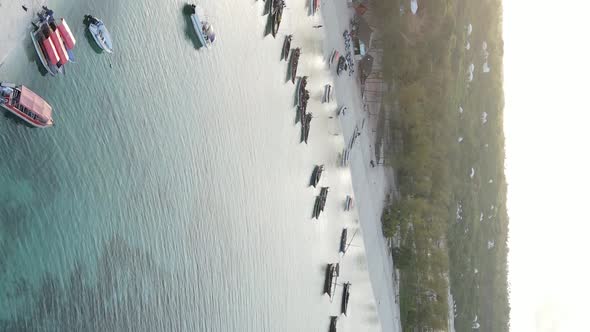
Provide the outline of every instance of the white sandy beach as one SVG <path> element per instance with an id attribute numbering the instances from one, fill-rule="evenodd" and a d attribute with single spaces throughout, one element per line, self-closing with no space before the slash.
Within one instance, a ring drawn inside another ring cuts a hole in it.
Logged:
<path id="1" fill-rule="evenodd" d="M 22 1 L 4 0 L 0 0 L 0 13 L 2 13 L 2 18 L 0 21 L 0 31 L 2 32 L 0 35 L 0 65 L 4 63 L 4 61 L 10 52 L 21 42 L 25 40 L 31 27 L 31 23 L 35 17 L 35 13 L 40 10 L 42 6 L 46 3 L 46 0 L 26 0 Z M 26 11 L 22 8 L 23 4 L 28 10 Z"/>
<path id="2" fill-rule="evenodd" d="M 361 130 L 361 134 L 352 152 L 350 162 L 351 176 L 357 200 L 357 208 L 362 228 L 369 272 L 378 311 L 383 331 L 401 331 L 401 326 L 399 318 L 399 305 L 395 302 L 394 269 L 389 251 L 382 233 L 380 219 L 386 195 L 391 192 L 393 180 L 393 170 L 385 167 L 371 167 L 369 161 L 375 159 L 373 146 L 374 142 L 373 130 L 376 123 L 368 120 L 368 113 L 363 111 L 363 103 L 360 92 L 360 83 L 355 79 L 356 73 L 351 77 L 344 75 L 335 80 L 335 89 L 338 105 L 344 105 L 353 111 L 340 118 L 345 141 L 349 141 L 353 134 L 355 126 L 361 127 L 361 123 L 366 119 L 367 125 Z M 328 57 L 332 49 L 344 50 L 344 40 L 342 33 L 349 28 L 349 23 L 353 11 L 347 7 L 345 1 L 335 2 L 324 1 L 322 11 L 326 26 L 327 39 L 324 46 L 324 56 Z"/>
<path id="3" fill-rule="evenodd" d="M 312 98 L 316 100 L 309 109 L 315 114 L 321 113 L 320 117 L 333 116 L 335 120 L 328 120 L 328 131 L 340 133 L 338 144 L 344 145 L 350 141 L 356 127 L 361 128 L 364 119 L 366 123 L 351 152 L 349 167 L 356 200 L 356 210 L 362 229 L 363 243 L 366 254 L 370 278 L 378 314 L 383 331 L 401 331 L 399 305 L 396 300 L 397 286 L 394 280 L 394 269 L 391 257 L 382 232 L 380 219 L 386 197 L 393 189 L 393 169 L 381 166 L 371 167 L 370 160 L 375 160 L 373 144 L 376 125 L 375 117 L 369 120 L 369 114 L 363 110 L 363 102 L 360 89 L 360 84 L 356 78 L 358 73 L 358 63 L 355 75 L 351 76 L 345 73 L 338 77 L 334 67 L 329 68 L 327 60 L 335 48 L 344 55 L 345 47 L 343 32 L 350 29 L 349 24 L 353 14 L 353 9 L 348 7 L 346 1 L 325 1 L 321 1 L 321 14 L 304 20 L 296 20 L 301 14 L 292 11 L 304 11 L 303 5 L 288 3 L 287 7 L 292 13 L 288 15 L 287 23 L 282 28 L 284 33 L 294 33 L 297 46 L 302 45 L 301 38 L 305 39 L 302 46 L 302 59 L 299 66 L 301 75 L 310 75 L 308 85 Z M 320 104 L 316 101 L 322 97 L 316 92 L 322 90 L 323 84 L 331 83 L 335 89 L 335 100 L 328 104 Z M 336 117 L 336 110 L 341 106 L 348 106 L 346 116 Z M 312 28 L 321 24 L 322 28 Z"/>

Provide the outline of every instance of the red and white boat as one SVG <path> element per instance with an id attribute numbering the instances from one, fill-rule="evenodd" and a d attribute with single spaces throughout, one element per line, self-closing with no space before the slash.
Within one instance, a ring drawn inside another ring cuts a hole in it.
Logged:
<path id="1" fill-rule="evenodd" d="M 31 37 L 36 51 L 41 63 L 50 74 L 54 76 L 62 72 L 64 65 L 68 62 L 73 61 L 73 56 L 72 49 L 74 48 L 76 41 L 66 21 L 62 18 L 57 21 L 53 18 L 53 11 L 45 8 L 39 15 L 39 21 L 34 24 L 35 28 L 31 33 Z"/>
<path id="2" fill-rule="evenodd" d="M 54 124 L 52 117 L 52 108 L 45 100 L 23 85 L 16 86 L 15 84 L 7 83 L 0 83 L 0 106 L 35 127 L 42 128 L 49 127 Z"/>
<path id="3" fill-rule="evenodd" d="M 310 15 L 314 15 L 319 11 L 320 7 L 320 0 L 310 0 L 309 6 L 310 8 Z"/>

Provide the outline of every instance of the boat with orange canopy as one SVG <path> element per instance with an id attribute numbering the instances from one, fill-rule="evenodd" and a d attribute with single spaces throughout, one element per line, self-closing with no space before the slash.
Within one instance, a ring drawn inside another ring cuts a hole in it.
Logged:
<path id="1" fill-rule="evenodd" d="M 52 107 L 46 101 L 24 85 L 17 85 L 10 83 L 6 83 L 0 82 L 0 107 L 12 113 L 26 122 L 35 127 L 42 128 L 49 127 L 54 124 L 52 117 Z"/>

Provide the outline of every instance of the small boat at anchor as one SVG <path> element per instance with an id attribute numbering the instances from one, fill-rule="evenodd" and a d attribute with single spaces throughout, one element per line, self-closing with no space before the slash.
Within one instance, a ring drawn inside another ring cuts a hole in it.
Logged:
<path id="1" fill-rule="evenodd" d="M 38 21 L 33 22 L 34 29 L 30 34 L 36 52 L 41 63 L 46 70 L 53 76 L 63 72 L 64 65 L 69 62 L 73 62 L 74 57 L 72 51 L 75 45 L 76 41 L 66 21 L 62 18 L 56 21 L 53 16 L 54 11 L 44 6 L 42 11 L 38 13 Z"/>
<path id="2" fill-rule="evenodd" d="M 350 151 L 348 148 L 344 148 L 341 154 L 341 161 L 340 165 L 343 167 L 345 167 L 349 164 L 348 163 L 350 156 Z"/>
<path id="3" fill-rule="evenodd" d="M 352 197 L 347 195 L 345 201 L 345 205 L 344 210 L 346 211 L 350 211 L 351 208 L 353 208 L 354 204 Z"/>
<path id="4" fill-rule="evenodd" d="M 338 60 L 337 70 L 337 74 L 338 76 L 343 72 L 341 71 L 346 71 L 348 70 L 348 66 L 347 62 L 345 58 L 341 56 Z"/>
<path id="5" fill-rule="evenodd" d="M 23 85 L 18 86 L 14 84 L 0 82 L 0 107 L 12 113 L 26 122 L 35 127 L 42 128 L 51 127 L 54 123 L 52 117 L 52 108 L 45 100 Z"/>
<path id="6" fill-rule="evenodd" d="M 293 36 L 292 34 L 285 36 L 285 38 L 282 49 L 281 54 L 281 60 L 288 60 L 288 57 L 292 40 Z"/>
<path id="7" fill-rule="evenodd" d="M 290 78 L 293 84 L 295 82 L 297 71 L 298 64 L 301 53 L 301 49 L 299 48 L 295 48 L 297 49 L 292 50 L 291 54 L 290 69 L 289 67 L 290 73 Z"/>
<path id="8" fill-rule="evenodd" d="M 273 0 L 273 4 L 271 13 L 270 17 L 271 23 L 271 31 L 274 38 L 276 38 L 280 24 L 282 20 L 282 16 L 285 5 L 284 1 L 282 0 Z"/>
<path id="9" fill-rule="evenodd" d="M 316 165 L 314 168 L 310 181 L 310 186 L 312 186 L 315 188 L 319 182 L 322 174 L 324 170 L 324 166 L 323 164 L 321 165 Z"/>
<path id="10" fill-rule="evenodd" d="M 338 51 L 334 49 L 330 57 L 329 64 L 330 68 L 335 62 L 337 62 L 341 56 L 340 55 Z"/>
<path id="11" fill-rule="evenodd" d="M 337 332 L 337 326 L 338 316 L 331 316 L 330 319 L 330 323 L 329 332 Z"/>
<path id="12" fill-rule="evenodd" d="M 296 88 L 296 102 L 295 100 L 296 105 L 300 105 L 305 101 L 306 103 L 308 98 L 309 100 L 309 92 L 305 89 L 307 84 L 307 76 L 306 76 L 299 78 Z"/>
<path id="13" fill-rule="evenodd" d="M 316 200 L 314 204 L 314 208 L 312 217 L 316 219 L 319 219 L 320 214 L 324 209 L 327 197 L 327 195 L 329 191 L 329 187 L 322 187 L 319 195 L 317 197 L 316 195 Z"/>
<path id="14" fill-rule="evenodd" d="M 356 235 L 358 230 L 354 232 L 351 239 L 347 244 L 347 228 L 344 228 L 342 232 L 340 241 L 339 252 L 342 256 L 346 254 L 346 252 L 351 245 L 353 240 Z"/>
<path id="15" fill-rule="evenodd" d="M 327 265 L 326 272 L 324 288 L 324 293 L 328 294 L 330 298 L 331 302 L 335 291 L 337 279 L 339 275 L 339 270 L 340 266 L 339 263 L 333 263 Z"/>
<path id="16" fill-rule="evenodd" d="M 300 143 L 304 141 L 307 145 L 310 129 L 310 123 L 313 117 L 312 113 L 306 113 L 305 116 L 302 121 L 302 128 L 301 139 Z"/>
<path id="17" fill-rule="evenodd" d="M 351 284 L 352 283 L 348 282 L 343 285 L 343 291 L 341 307 L 341 313 L 347 316 L 348 303 L 350 298 L 350 292 Z"/>
<path id="18" fill-rule="evenodd" d="M 347 247 L 347 228 L 345 228 L 342 230 L 340 242 L 339 253 L 345 254 Z"/>
<path id="19" fill-rule="evenodd" d="M 190 17 L 195 31 L 197 35 L 198 39 L 203 47 L 210 48 L 213 42 L 215 41 L 216 35 L 212 25 L 207 21 L 203 10 L 200 6 L 193 4 L 190 5 L 191 9 Z"/>
<path id="20" fill-rule="evenodd" d="M 295 89 L 295 94 L 296 100 L 295 105 L 301 105 L 301 102 L 305 93 L 305 88 L 307 85 L 307 76 L 303 76 L 302 78 L 301 76 L 297 82 L 297 86 Z"/>
<path id="21" fill-rule="evenodd" d="M 330 103 L 332 94 L 332 87 L 330 84 L 326 84 L 324 88 L 324 94 L 322 99 L 322 103 Z"/>
<path id="22" fill-rule="evenodd" d="M 105 24 L 99 19 L 90 15 L 85 15 L 85 18 L 88 23 L 88 28 L 93 38 L 99 47 L 103 50 L 108 53 L 113 53 L 113 46 L 111 36 Z"/>
<path id="23" fill-rule="evenodd" d="M 320 0 L 310 0 L 309 4 L 310 8 L 310 14 L 311 16 L 315 15 L 318 11 L 320 6 Z"/>

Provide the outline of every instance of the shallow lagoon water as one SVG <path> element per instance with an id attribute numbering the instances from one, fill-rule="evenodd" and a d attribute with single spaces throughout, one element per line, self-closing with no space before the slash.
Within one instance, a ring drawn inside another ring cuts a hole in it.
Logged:
<path id="1" fill-rule="evenodd" d="M 330 316 L 339 313 L 340 289 L 332 304 L 322 293 L 325 263 L 337 261 L 340 230 L 347 226 L 351 232 L 359 226 L 354 215 L 342 211 L 344 197 L 352 192 L 349 171 L 337 167 L 337 155 L 344 143 L 327 133 L 339 129 L 325 108 L 318 107 L 309 145 L 299 144 L 299 127 L 294 125 L 293 84 L 284 82 L 287 63 L 279 61 L 283 34 L 308 19 L 303 5 L 290 8 L 277 39 L 263 36 L 266 21 L 261 2 L 200 2 L 217 29 L 218 38 L 212 50 L 198 49 L 182 11 L 184 3 L 89 1 L 49 3 L 58 15 L 66 17 L 78 41 L 75 52 L 77 63 L 68 65 L 64 77 L 41 75 L 29 39 L 13 52 L 0 70 L 0 79 L 28 85 L 54 106 L 55 128 L 35 130 L 3 112 L 0 121 L 0 330 L 168 331 L 327 331 Z M 353 281 L 349 318 L 341 317 L 339 331 L 380 331 L 361 235 L 356 237 L 355 246 L 342 260 L 342 281 Z M 115 54 L 100 54 L 85 34 L 82 15 L 90 13 L 104 20 L 115 40 Z M 321 182 L 332 187 L 325 214 L 316 223 L 310 219 L 316 190 L 307 186 L 314 164 L 323 162 L 329 167 Z M 311 55 L 313 40 L 318 37 L 310 35 L 295 41 L 309 51 L 299 70 L 304 75 L 322 71 L 321 55 Z M 323 81 L 311 82 L 320 91 Z"/>

